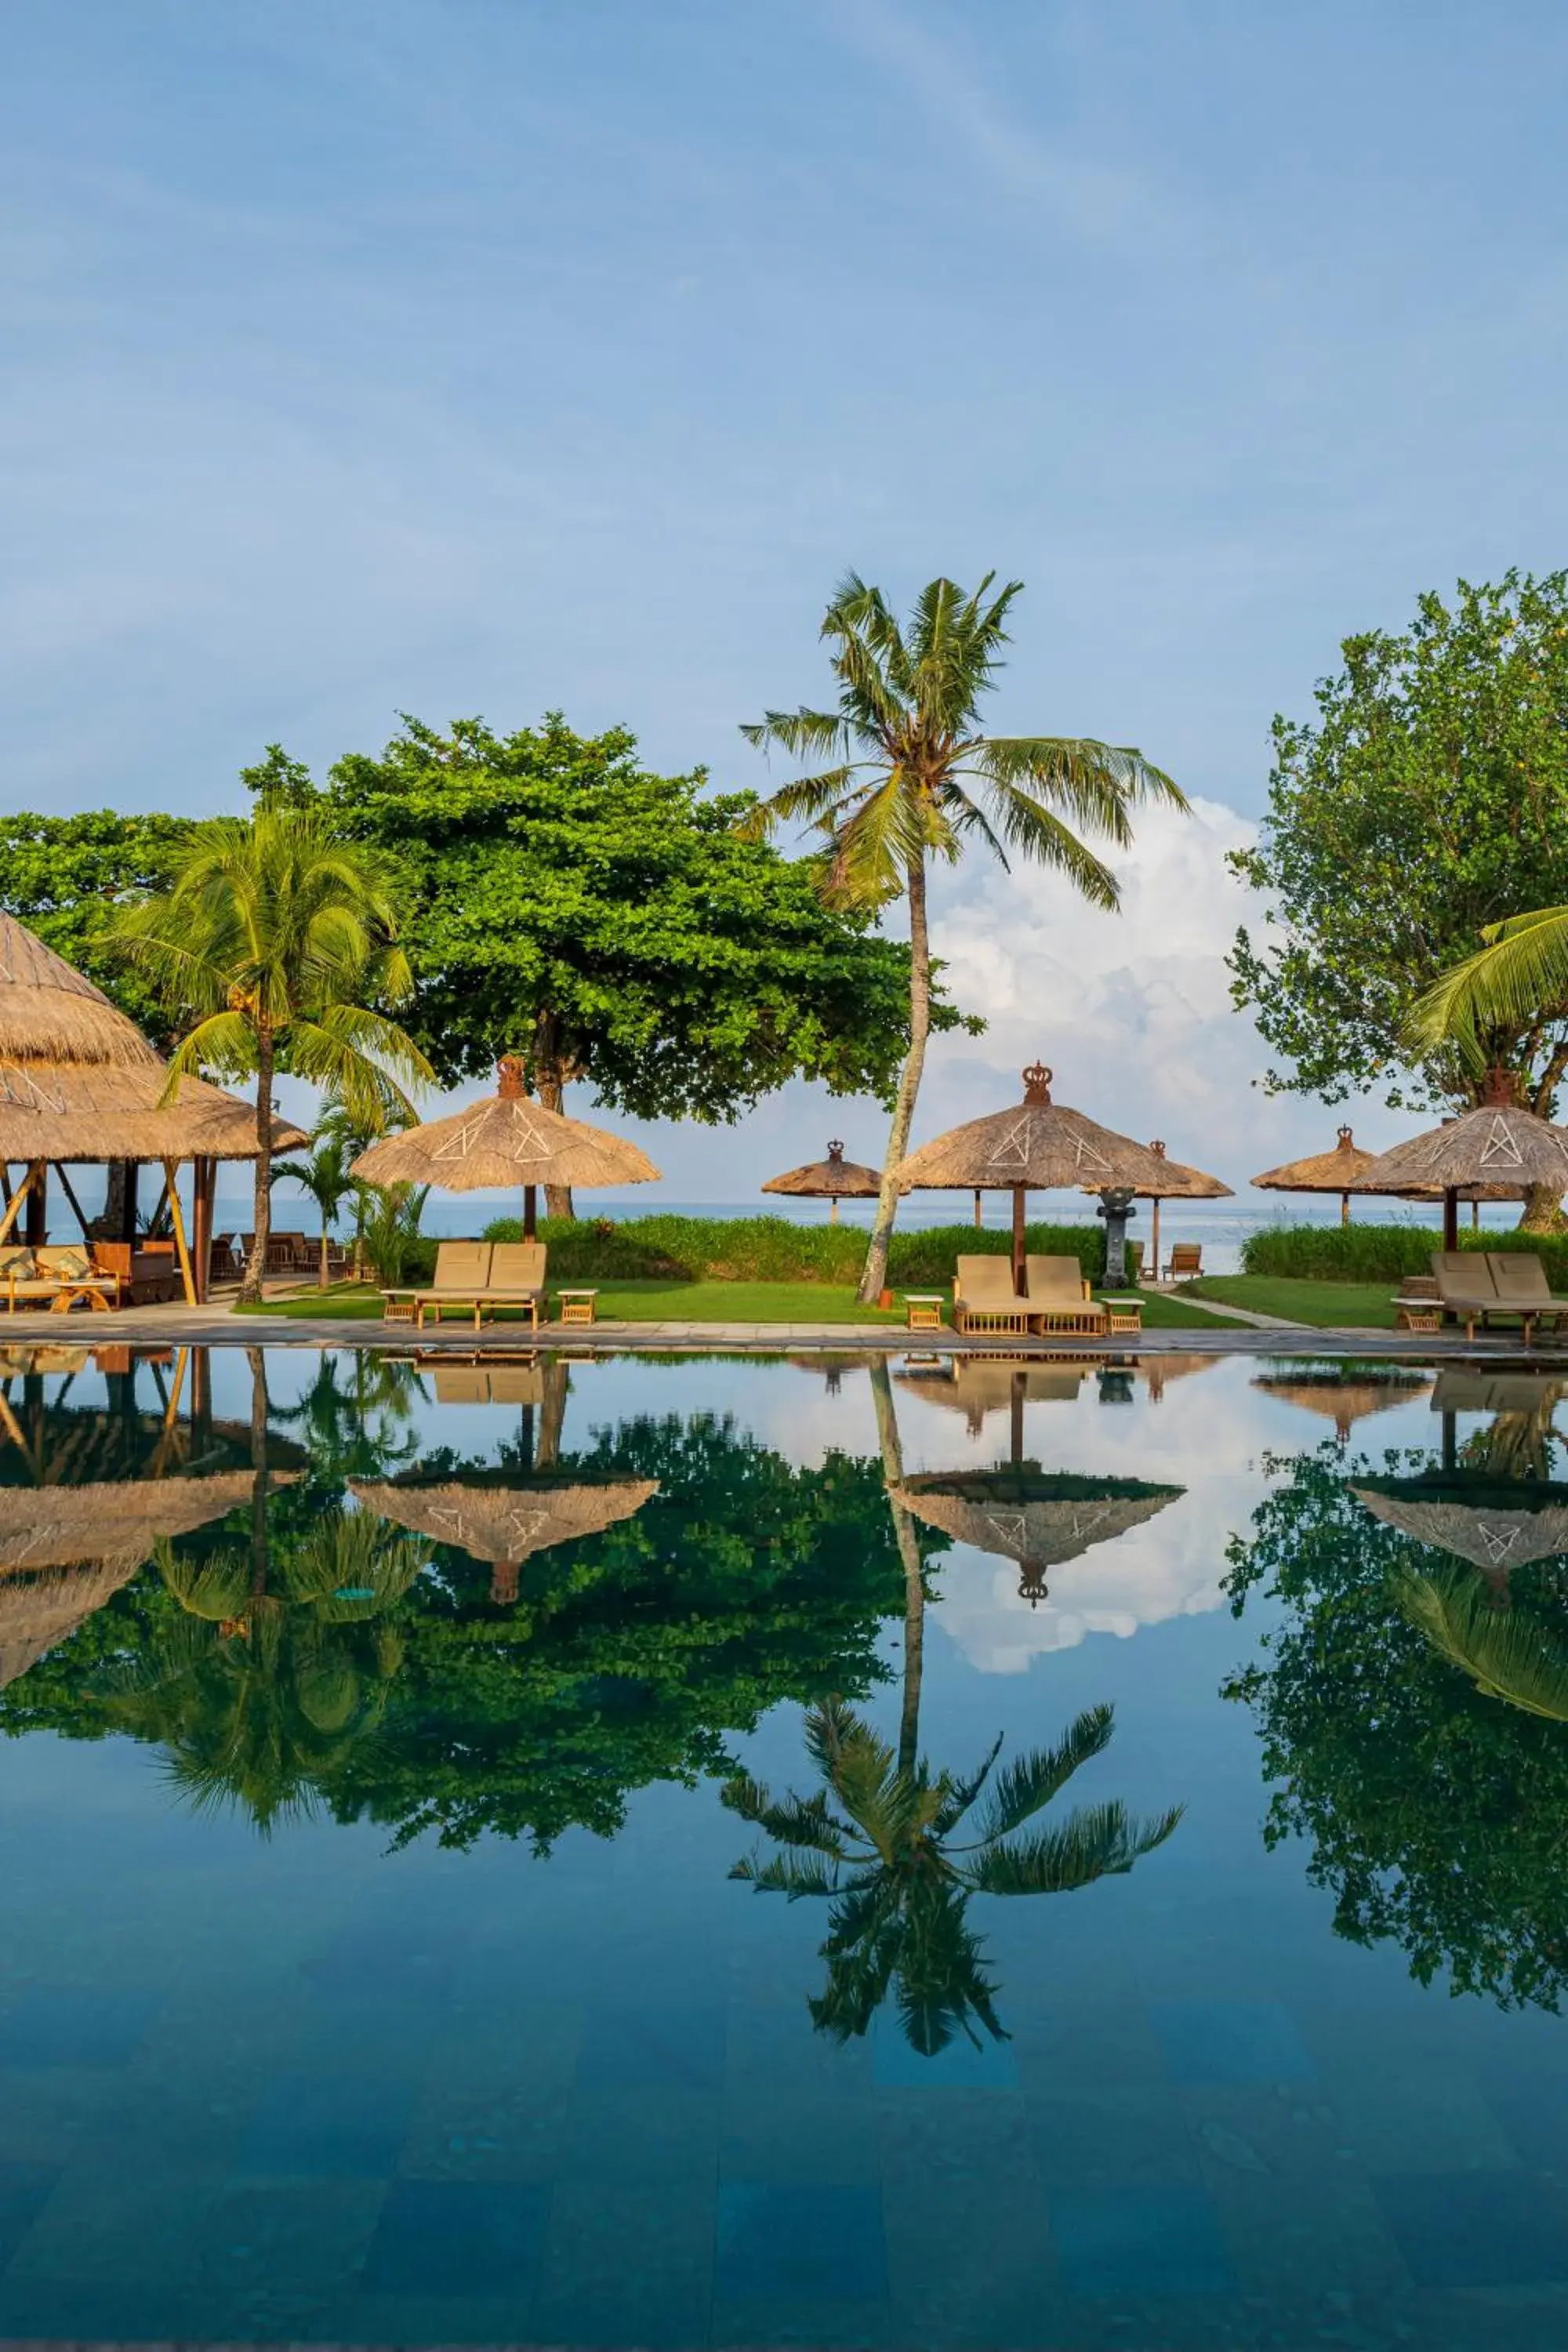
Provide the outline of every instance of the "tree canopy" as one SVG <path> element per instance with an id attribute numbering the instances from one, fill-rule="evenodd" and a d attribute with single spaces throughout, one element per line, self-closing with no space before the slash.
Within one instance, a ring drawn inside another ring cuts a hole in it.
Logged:
<path id="1" fill-rule="evenodd" d="M 1255 1511 L 1251 1532 L 1229 1546 L 1229 1588 L 1237 1614 L 1255 1592 L 1284 1604 L 1279 1625 L 1262 1636 L 1260 1662 L 1233 1679 L 1226 1695 L 1251 1706 L 1262 1738 L 1264 1772 L 1278 1787 L 1264 1830 L 1270 1846 L 1298 1835 L 1310 1844 L 1310 1877 L 1334 1895 L 1336 1932 L 1356 1942 L 1397 1941 L 1423 1984 L 1446 1971 L 1455 1992 L 1486 1994 L 1504 2007 L 1559 2008 L 1568 1983 L 1568 1876 L 1563 1869 L 1563 1822 L 1568 1816 L 1568 1727 L 1487 1692 L 1468 1664 L 1445 1654 L 1416 1601 L 1439 1555 L 1369 1515 L 1352 1495 L 1342 1459 L 1331 1444 L 1318 1453 L 1264 1464 L 1282 1483 Z M 1563 1563 L 1544 1560 L 1513 1571 L 1512 1612 L 1560 1620 Z"/>
<path id="2" fill-rule="evenodd" d="M 1271 900 L 1259 934 L 1240 929 L 1229 957 L 1233 1003 L 1251 1013 L 1275 1056 L 1266 1087 L 1337 1100 L 1378 1087 L 1390 1108 L 1444 1108 L 1479 1100 L 1483 1066 L 1493 1062 L 1518 1074 L 1535 1109 L 1549 1116 L 1568 1061 L 1568 1003 L 1561 999 L 1491 1022 L 1471 1059 L 1451 1041 L 1412 1042 L 1409 1025 L 1415 1003 L 1450 967 L 1481 948 L 1485 927 L 1568 899 L 1568 572 L 1536 579 L 1511 570 L 1497 585 L 1460 585 L 1450 603 L 1427 593 L 1404 633 L 1373 630 L 1343 640 L 1343 670 L 1318 684 L 1315 722 L 1276 717 L 1268 806 L 1257 846 L 1230 854 L 1234 871 Z"/>
<path id="3" fill-rule="evenodd" d="M 169 887 L 190 841 L 192 823 L 165 814 L 124 814 L 104 809 L 65 818 L 27 812 L 0 815 L 0 908 L 22 921 L 65 960 L 100 988 L 158 1045 L 167 1047 L 180 1033 L 180 1024 L 166 1013 L 153 980 L 132 969 L 109 943 L 121 904 Z"/>
<path id="4" fill-rule="evenodd" d="M 379 757 L 352 755 L 337 761 L 321 799 L 343 835 L 374 845 L 391 863 L 416 988 L 405 1023 L 446 1084 L 489 1075 L 500 1052 L 518 1053 L 547 1104 L 572 1080 L 591 1084 L 600 1100 L 638 1117 L 730 1120 L 795 1074 L 824 1080 L 835 1093 L 890 1096 L 908 1031 L 908 950 L 876 934 L 872 911 L 826 908 L 813 885 L 811 866 L 737 834 L 752 796 L 707 793 L 705 775 L 658 776 L 639 764 L 635 737 L 621 729 L 586 739 L 552 714 L 538 726 L 499 735 L 479 719 L 458 721 L 444 734 L 411 718 Z M 262 796 L 299 798 L 299 772 L 279 754 Z"/>

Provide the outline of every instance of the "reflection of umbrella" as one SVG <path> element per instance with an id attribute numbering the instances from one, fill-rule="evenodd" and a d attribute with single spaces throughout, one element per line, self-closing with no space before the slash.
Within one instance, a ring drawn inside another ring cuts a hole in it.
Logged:
<path id="1" fill-rule="evenodd" d="M 1404 1480 L 1378 1479 L 1354 1485 L 1352 1494 L 1375 1518 L 1426 1545 L 1447 1551 L 1475 1566 L 1499 1593 L 1505 1591 L 1510 1570 L 1528 1562 L 1568 1553 L 1568 1486 L 1534 1480 L 1503 1481 L 1487 1474 L 1456 1471 Z"/>
<path id="2" fill-rule="evenodd" d="M 1148 1521 L 1184 1491 L 1182 1487 L 1125 1479 L 1092 1479 L 1011 1468 L 986 1473 L 916 1475 L 889 1490 L 893 1498 L 922 1521 L 971 1546 L 1014 1559 L 1021 1567 L 1019 1592 L 1034 1604 L 1047 1596 L 1047 1571 Z"/>
<path id="3" fill-rule="evenodd" d="M 1428 1386 L 1428 1375 L 1394 1366 L 1318 1366 L 1310 1364 L 1257 1377 L 1250 1384 L 1295 1406 L 1332 1420 L 1341 1444 L 1346 1443 L 1356 1421 L 1409 1402 Z"/>
<path id="4" fill-rule="evenodd" d="M 494 1566 L 491 1599 L 504 1604 L 516 1600 L 520 1563 L 536 1552 L 577 1538 L 598 1534 L 638 1512 L 657 1490 L 658 1481 L 629 1479 L 595 1484 L 487 1484 L 455 1481 L 421 1486 L 353 1482 L 350 1489 L 366 1508 L 434 1541 L 453 1545 Z"/>
<path id="5" fill-rule="evenodd" d="M 247 1473 L 207 1477 L 0 1489 L 0 1688 L 26 1672 L 46 1652 L 58 1644 L 134 1575 L 160 1538 L 188 1532 L 251 1500 L 254 1482 Z"/>
<path id="6" fill-rule="evenodd" d="M 1049 1090 L 1051 1070 L 1037 1063 L 1024 1070 L 1025 1097 L 1022 1105 L 958 1126 L 905 1158 L 893 1172 L 900 1193 L 917 1189 L 1005 1189 L 1013 1195 L 1013 1268 L 1016 1289 L 1022 1291 L 1024 1277 L 1026 1195 L 1030 1190 L 1084 1189 L 1100 1192 L 1152 1188 L 1166 1172 L 1163 1162 L 1144 1146 L 1096 1124 L 1079 1111 L 1053 1103 Z"/>
<path id="7" fill-rule="evenodd" d="M 1010 1409 L 1021 1402 L 1076 1402 L 1084 1375 L 1084 1368 L 1073 1365 L 1016 1365 L 1005 1358 L 952 1357 L 930 1367 L 908 1367 L 893 1378 L 923 1400 L 966 1415 L 970 1434 L 979 1434 L 988 1413 Z"/>
<path id="8" fill-rule="evenodd" d="M 830 1140 L 826 1161 L 805 1164 L 764 1182 L 761 1188 L 763 1192 L 809 1198 L 829 1198 L 831 1223 L 837 1223 L 838 1199 L 877 1197 L 880 1187 L 880 1172 L 866 1166 L 844 1160 L 842 1141 Z"/>
<path id="9" fill-rule="evenodd" d="M 1444 1247 L 1457 1248 L 1457 1198 L 1461 1187 L 1500 1183 L 1522 1189 L 1540 1183 L 1560 1195 L 1568 1189 L 1568 1131 L 1538 1118 L 1517 1103 L 1511 1074 L 1496 1070 L 1490 1076 L 1488 1099 L 1482 1106 L 1382 1154 L 1363 1175 L 1360 1189 L 1386 1193 L 1442 1191 L 1444 1202 Z"/>
<path id="10" fill-rule="evenodd" d="M 521 1061 L 508 1055 L 498 1065 L 498 1092 L 456 1114 L 382 1139 L 353 1162 L 353 1174 L 377 1186 L 406 1181 L 457 1192 L 524 1187 L 524 1234 L 534 1236 L 537 1185 L 593 1188 L 659 1181 L 660 1172 L 634 1143 L 550 1110 L 526 1095 Z"/>

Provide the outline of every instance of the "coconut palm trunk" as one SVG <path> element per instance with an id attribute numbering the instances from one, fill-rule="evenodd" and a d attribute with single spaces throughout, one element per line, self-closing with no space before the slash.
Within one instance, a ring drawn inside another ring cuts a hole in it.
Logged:
<path id="1" fill-rule="evenodd" d="M 275 1041 L 266 1024 L 258 1024 L 256 1034 L 257 1071 L 256 1122 L 257 1152 L 254 1168 L 253 1209 L 254 1240 L 239 1290 L 238 1304 L 260 1303 L 264 1294 L 264 1279 L 269 1240 L 274 1121 L 271 1097 L 275 1073 Z"/>
<path id="2" fill-rule="evenodd" d="M 872 1359 L 870 1372 L 884 1478 L 904 1579 L 905 1599 L 902 1690 L 899 1749 L 900 1770 L 912 1775 L 919 1760 L 920 1715 L 923 1677 L 923 1622 L 925 1597 L 918 1536 L 911 1515 L 894 1497 L 894 1489 L 901 1485 L 903 1475 L 901 1445 L 886 1357 Z"/>
<path id="3" fill-rule="evenodd" d="M 910 915 L 910 1044 L 899 1086 L 869 1245 L 858 1297 L 862 1305 L 875 1305 L 886 1285 L 889 1246 L 899 1199 L 892 1171 L 907 1154 L 923 1069 L 930 1029 L 931 982 L 926 872 L 923 856 L 917 855 L 909 861 L 906 884 Z"/>

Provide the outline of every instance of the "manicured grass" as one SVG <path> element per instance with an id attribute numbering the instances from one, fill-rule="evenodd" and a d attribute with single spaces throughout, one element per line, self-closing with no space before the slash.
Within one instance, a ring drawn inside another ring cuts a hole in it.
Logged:
<path id="1" fill-rule="evenodd" d="M 1394 1328 L 1395 1318 L 1393 1301 L 1399 1286 L 1397 1280 L 1363 1283 L 1244 1275 L 1204 1277 L 1187 1286 L 1199 1296 L 1302 1325 L 1321 1328 Z"/>
<path id="2" fill-rule="evenodd" d="M 850 1286 L 814 1283 L 685 1282 L 644 1280 L 605 1281 L 599 1286 L 598 1314 L 601 1322 L 691 1322 L 822 1323 L 901 1326 L 905 1318 L 901 1302 L 889 1312 L 860 1307 Z M 263 1307 L 236 1310 L 298 1320 L 321 1317 L 381 1322 L 382 1306 L 378 1292 L 367 1286 L 340 1283 L 322 1292 L 310 1288 L 268 1301 Z M 1225 1328 L 1224 1319 L 1184 1305 L 1180 1298 L 1145 1296 L 1143 1318 L 1146 1328 Z M 448 1326 L 456 1328 L 460 1318 L 453 1314 Z"/>

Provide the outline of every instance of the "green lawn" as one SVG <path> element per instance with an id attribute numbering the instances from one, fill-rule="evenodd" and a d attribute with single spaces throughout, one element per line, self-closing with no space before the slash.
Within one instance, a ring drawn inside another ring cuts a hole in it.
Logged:
<path id="1" fill-rule="evenodd" d="M 710 1322 L 795 1323 L 899 1326 L 905 1320 L 901 1304 L 886 1313 L 858 1306 L 852 1287 L 813 1283 L 700 1282 L 611 1279 L 599 1285 L 598 1311 L 600 1322 Z M 340 1283 L 323 1293 L 313 1288 L 268 1301 L 263 1307 L 236 1310 L 299 1320 L 321 1317 L 382 1321 L 379 1292 L 368 1286 Z M 1146 1328 L 1226 1328 L 1225 1319 L 1183 1305 L 1180 1299 L 1148 1295 L 1143 1303 Z"/>
<path id="2" fill-rule="evenodd" d="M 1395 1320 L 1393 1301 L 1400 1286 L 1396 1280 L 1365 1283 L 1253 1276 L 1206 1276 L 1186 1286 L 1205 1297 L 1303 1325 L 1322 1328 L 1394 1328 Z"/>

